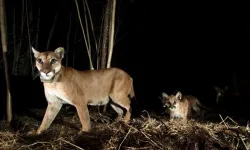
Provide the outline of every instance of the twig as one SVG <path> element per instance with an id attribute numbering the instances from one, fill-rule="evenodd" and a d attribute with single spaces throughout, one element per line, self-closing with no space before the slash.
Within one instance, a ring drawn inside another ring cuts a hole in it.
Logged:
<path id="1" fill-rule="evenodd" d="M 85 150 L 84 149 L 76 145 L 65 140 L 61 138 L 60 139 L 60 140 L 75 147 L 81 150 Z"/>
<path id="2" fill-rule="evenodd" d="M 135 147 L 137 148 L 133 147 L 123 147 L 125 148 L 133 150 L 133 149 L 136 150 L 143 149 L 143 150 L 147 149 L 151 149 L 151 147 L 139 147 L 141 148 Z"/>
<path id="3" fill-rule="evenodd" d="M 144 136 L 148 139 L 156 146 L 161 149 L 162 149 L 159 145 L 149 138 L 144 132 L 140 131 Z"/>
<path id="4" fill-rule="evenodd" d="M 224 124 L 228 129 L 227 123 L 226 125 L 225 120 L 229 117 L 227 116 L 224 120 L 220 114 L 219 115 L 222 121 L 221 120 L 220 124 L 223 123 L 224 123 Z"/>
<path id="5" fill-rule="evenodd" d="M 100 69 L 101 65 L 101 57 L 100 59 L 101 53 L 100 48 L 102 36 L 103 30 L 103 24 L 104 16 L 105 14 L 103 10 L 103 13 L 101 14 L 103 14 L 101 19 L 100 32 L 98 40 L 97 49 L 96 48 L 97 56 L 97 69 Z"/>
<path id="6" fill-rule="evenodd" d="M 249 121 L 247 121 L 247 124 L 246 129 L 249 133 Z"/>
<path id="7" fill-rule="evenodd" d="M 33 146 L 37 144 L 52 144 L 49 142 L 36 142 L 28 145 L 24 145 L 19 148 L 28 147 L 29 147 Z"/>
<path id="8" fill-rule="evenodd" d="M 149 119 L 151 118 L 148 112 L 149 111 L 144 110 L 141 112 L 146 112 L 148 116 L 148 120 Z M 143 116 L 142 115 L 142 117 L 143 117 Z"/>
<path id="9" fill-rule="evenodd" d="M 237 125 L 238 125 L 238 123 L 234 121 L 231 117 L 228 117 L 231 121 Z"/>
<path id="10" fill-rule="evenodd" d="M 236 149 L 238 149 L 239 145 L 239 139 L 237 139 Z"/>
<path id="11" fill-rule="evenodd" d="M 86 28 L 86 32 L 88 45 L 88 49 L 91 59 L 92 57 L 91 46 L 89 33 L 88 22 L 86 12 L 86 5 L 83 1 L 84 12 L 84 16 Z"/>
<path id="12" fill-rule="evenodd" d="M 247 150 L 248 150 L 247 146 L 243 140 L 241 136 L 239 136 L 246 149 Z"/>
<path id="13" fill-rule="evenodd" d="M 120 144 L 118 150 L 120 150 L 120 148 L 122 144 L 125 140 L 127 136 L 128 136 L 131 131 L 131 127 L 128 132 L 125 136 L 123 140 Z"/>
<path id="14" fill-rule="evenodd" d="M 159 121 L 162 122 L 160 123 L 164 125 L 166 129 L 168 129 L 167 125 L 162 121 L 163 120 L 159 118 Z"/>

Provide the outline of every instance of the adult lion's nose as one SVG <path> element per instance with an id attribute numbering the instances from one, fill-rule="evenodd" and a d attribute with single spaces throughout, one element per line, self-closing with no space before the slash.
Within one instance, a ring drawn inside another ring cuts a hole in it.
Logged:
<path id="1" fill-rule="evenodd" d="M 41 71 L 47 75 L 50 71 L 49 69 L 45 69 Z"/>

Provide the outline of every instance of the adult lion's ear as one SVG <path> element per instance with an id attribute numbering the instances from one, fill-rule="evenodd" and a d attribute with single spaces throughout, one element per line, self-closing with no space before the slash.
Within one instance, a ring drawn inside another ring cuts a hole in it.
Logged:
<path id="1" fill-rule="evenodd" d="M 37 58 L 40 53 L 40 52 L 36 50 L 36 49 L 32 47 L 32 51 L 34 55 L 35 58 Z"/>
<path id="2" fill-rule="evenodd" d="M 58 47 L 54 52 L 62 59 L 63 59 L 65 50 L 64 49 L 63 47 Z"/>

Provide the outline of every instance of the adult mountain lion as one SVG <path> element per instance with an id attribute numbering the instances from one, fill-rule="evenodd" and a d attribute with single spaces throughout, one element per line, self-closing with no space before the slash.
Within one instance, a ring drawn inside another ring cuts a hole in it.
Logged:
<path id="1" fill-rule="evenodd" d="M 117 120 L 122 120 L 123 110 L 120 108 L 122 107 L 126 109 L 126 113 L 124 117 L 124 121 L 127 122 L 130 120 L 131 114 L 131 110 L 130 106 L 131 102 L 129 98 L 133 98 L 135 96 L 133 86 L 133 81 L 131 77 L 124 71 L 120 69 L 116 68 L 112 68 L 96 70 L 80 71 L 74 69 L 69 67 L 64 67 L 61 63 L 64 56 L 64 48 L 60 47 L 53 51 L 39 52 L 32 47 L 33 54 L 36 60 L 36 66 L 40 73 L 40 79 L 43 83 L 45 95 L 47 100 L 48 104 L 43 120 L 38 130 L 29 132 L 29 135 L 38 135 L 42 133 L 49 127 L 60 110 L 63 104 L 67 103 L 75 106 L 82 125 L 81 131 L 87 132 L 91 130 L 89 113 L 87 105 L 104 105 L 108 103 L 110 97 L 112 100 L 111 106 L 118 114 Z"/>

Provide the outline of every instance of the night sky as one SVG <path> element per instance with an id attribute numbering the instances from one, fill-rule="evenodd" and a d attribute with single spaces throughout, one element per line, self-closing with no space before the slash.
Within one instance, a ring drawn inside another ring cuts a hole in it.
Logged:
<path id="1" fill-rule="evenodd" d="M 244 11 L 235 4 L 223 3 L 190 3 L 168 2 L 164 4 L 159 1 L 142 1 L 136 0 L 132 1 L 118 0 L 117 4 L 116 29 L 118 29 L 117 33 L 112 62 L 112 66 L 121 68 L 126 71 L 133 77 L 136 95 L 139 102 L 143 107 L 157 109 L 160 104 L 157 98 L 163 91 L 171 93 L 181 90 L 185 93 L 197 95 L 203 103 L 209 104 L 215 97 L 213 88 L 216 84 L 222 87 L 226 85 L 232 86 L 232 81 L 233 73 L 237 72 L 238 77 L 244 79 L 244 82 L 249 82 L 249 70 L 248 72 L 249 59 L 247 55 L 249 50 L 250 34 L 249 29 L 250 25 Z M 49 33 L 57 15 L 56 25 L 49 48 L 50 51 L 60 46 L 66 47 L 69 24 L 71 15 L 71 22 L 70 45 L 67 54 L 69 57 L 69 66 L 82 70 L 89 69 L 88 59 L 81 31 L 74 1 L 69 0 L 41 1 L 33 2 L 28 1 L 32 7 L 28 10 L 33 12 L 32 15 L 37 15 L 39 6 L 41 8 L 39 40 L 39 44 L 35 48 L 39 50 L 46 50 Z M 31 76 L 24 77 L 12 77 L 11 81 L 13 89 L 13 103 L 20 104 L 16 98 L 20 98 L 30 104 L 30 107 L 42 107 L 46 106 L 46 101 L 43 96 L 43 92 L 42 85 L 38 78 L 33 81 Z M 18 0 L 8 0 L 7 5 L 7 13 L 8 33 L 12 33 L 13 19 L 13 8 L 16 7 L 16 23 L 20 25 L 22 3 Z M 97 35 L 100 32 L 101 18 L 106 1 L 94 0 L 89 3 Z M 34 38 L 36 33 L 37 17 L 33 16 L 30 26 L 35 31 L 30 35 Z M 20 83 L 25 83 L 32 92 L 32 96 L 28 96 L 28 91 L 23 89 Z M 10 66 L 12 61 L 14 48 L 10 44 L 9 51 Z M 1 62 L 0 72 L 2 81 L 4 81 L 3 71 L 3 62 Z M 28 41 L 24 40 L 24 50 L 27 50 Z M 15 34 L 20 35 L 19 26 L 17 25 Z M 75 61 L 73 64 L 73 50 L 76 54 Z M 7 42 L 14 41 L 10 35 Z M 4 101 L 4 91 L 1 92 L 2 96 Z M 82 2 L 78 4 L 82 6 Z"/>

